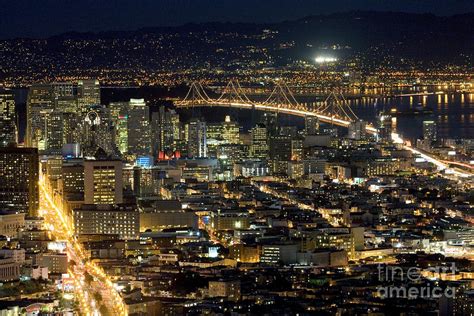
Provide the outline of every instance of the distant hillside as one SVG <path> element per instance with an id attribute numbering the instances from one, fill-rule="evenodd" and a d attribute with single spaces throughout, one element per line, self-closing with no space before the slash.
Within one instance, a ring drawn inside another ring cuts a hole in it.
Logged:
<path id="1" fill-rule="evenodd" d="M 443 17 L 427 14 L 414 14 L 383 12 L 350 12 L 337 14 L 313 16 L 294 21 L 271 24 L 219 23 L 189 24 L 178 27 L 167 27 L 147 28 L 134 31 L 91 33 L 67 33 L 42 40 L 34 39 L 16 39 L 0 41 L 0 77 L 8 77 L 40 73 L 51 77 L 60 74 L 80 75 L 87 71 L 127 72 L 132 77 L 135 71 L 155 72 L 180 71 L 196 69 L 251 69 L 291 64 L 299 60 L 311 60 L 318 54 L 334 55 L 341 59 L 358 60 L 365 67 L 387 66 L 434 65 L 456 64 L 471 68 L 474 54 L 474 13 L 447 17 Z"/>

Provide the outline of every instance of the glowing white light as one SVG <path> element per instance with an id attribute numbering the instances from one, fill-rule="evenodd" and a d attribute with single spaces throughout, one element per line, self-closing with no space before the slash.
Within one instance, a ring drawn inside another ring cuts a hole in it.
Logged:
<path id="1" fill-rule="evenodd" d="M 316 63 L 325 63 L 336 62 L 337 60 L 337 58 L 329 56 L 319 56 L 315 58 Z"/>

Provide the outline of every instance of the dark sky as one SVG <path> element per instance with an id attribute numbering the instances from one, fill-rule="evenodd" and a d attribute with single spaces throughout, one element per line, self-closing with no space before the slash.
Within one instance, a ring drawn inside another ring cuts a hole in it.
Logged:
<path id="1" fill-rule="evenodd" d="M 0 38 L 23 37 L 43 37 L 70 31 L 130 30 L 148 26 L 180 25 L 189 22 L 226 21 L 257 22 L 273 22 L 288 19 L 294 19 L 309 15 L 356 10 L 373 10 L 415 12 L 427 12 L 439 15 L 449 15 L 470 12 L 474 12 L 474 0 L 0 0 Z"/>

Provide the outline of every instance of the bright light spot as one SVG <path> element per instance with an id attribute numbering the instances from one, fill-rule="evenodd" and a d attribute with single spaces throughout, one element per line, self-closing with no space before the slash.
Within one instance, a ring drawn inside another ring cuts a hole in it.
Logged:
<path id="1" fill-rule="evenodd" d="M 319 56 L 315 58 L 316 63 L 320 63 L 319 64 L 323 63 L 327 63 L 336 62 L 337 60 L 337 58 L 329 56 Z"/>

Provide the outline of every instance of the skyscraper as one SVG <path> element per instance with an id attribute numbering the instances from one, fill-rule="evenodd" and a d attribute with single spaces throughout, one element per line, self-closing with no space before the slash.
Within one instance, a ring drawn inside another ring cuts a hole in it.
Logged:
<path id="1" fill-rule="evenodd" d="M 39 203 L 39 191 L 38 187 L 39 175 L 38 149 L 34 148 L 0 147 L 0 208 L 10 210 L 27 213 L 33 216 L 37 215 Z"/>
<path id="2" fill-rule="evenodd" d="M 437 126 L 435 122 L 433 121 L 423 121 L 423 138 L 426 140 L 433 142 L 437 141 Z"/>
<path id="3" fill-rule="evenodd" d="M 32 85 L 29 90 L 27 105 L 27 122 L 26 141 L 26 145 L 30 147 L 38 147 L 40 150 L 45 148 L 47 121 L 48 117 L 54 107 L 54 91 L 52 85 L 41 84 L 36 85 Z"/>
<path id="4" fill-rule="evenodd" d="M 127 122 L 128 124 L 128 153 L 136 157 L 138 156 L 149 155 L 151 151 L 151 132 L 149 118 L 149 108 L 143 99 L 131 99 L 129 103 L 128 118 Z"/>
<path id="5" fill-rule="evenodd" d="M 128 154 L 128 112 L 129 102 L 113 102 L 109 104 L 109 108 L 111 117 L 114 127 L 114 140 L 117 147 L 121 154 Z"/>
<path id="6" fill-rule="evenodd" d="M 305 119 L 305 125 L 304 132 L 306 136 L 309 135 L 315 135 L 318 133 L 319 129 L 319 118 L 315 116 L 306 116 Z"/>
<path id="7" fill-rule="evenodd" d="M 9 144 L 17 142 L 17 129 L 15 119 L 15 103 L 14 96 L 13 92 L 6 90 L 0 90 L 0 147 L 5 146 Z"/>
<path id="8" fill-rule="evenodd" d="M 357 120 L 359 121 L 351 122 L 349 125 L 348 138 L 358 140 L 362 139 L 366 137 L 366 122 L 362 120 Z"/>
<path id="9" fill-rule="evenodd" d="M 252 128 L 250 134 L 251 134 L 250 157 L 257 159 L 261 159 L 263 160 L 268 158 L 269 151 L 268 138 L 268 134 L 266 126 L 263 124 L 258 124 Z"/>
<path id="10" fill-rule="evenodd" d="M 189 122 L 188 131 L 188 157 L 193 158 L 207 157 L 207 147 L 206 126 L 206 122 L 199 119 L 193 119 Z"/>
<path id="11" fill-rule="evenodd" d="M 167 155 L 171 154 L 178 149 L 178 143 L 181 137 L 180 130 L 181 125 L 179 120 L 179 116 L 173 109 L 168 109 L 164 106 L 160 106 L 157 110 L 153 111 L 151 115 L 152 121 L 151 123 L 152 127 L 153 141 L 152 148 L 154 156 L 159 156 L 160 152 Z"/>
<path id="12" fill-rule="evenodd" d="M 84 200 L 85 204 L 118 204 L 123 203 L 123 192 L 122 165 L 122 161 L 118 160 L 101 159 L 99 160 L 88 160 L 84 161 Z"/>
<path id="13" fill-rule="evenodd" d="M 88 80 L 82 80 L 78 81 L 77 93 L 78 99 L 78 105 L 79 111 L 83 113 L 87 111 L 89 106 L 94 105 L 100 104 L 100 82 L 96 79 L 92 79 Z"/>
<path id="14" fill-rule="evenodd" d="M 237 122 L 231 120 L 230 116 L 226 116 L 224 121 L 222 125 L 222 137 L 225 144 L 239 144 L 240 142 L 240 128 Z"/>

